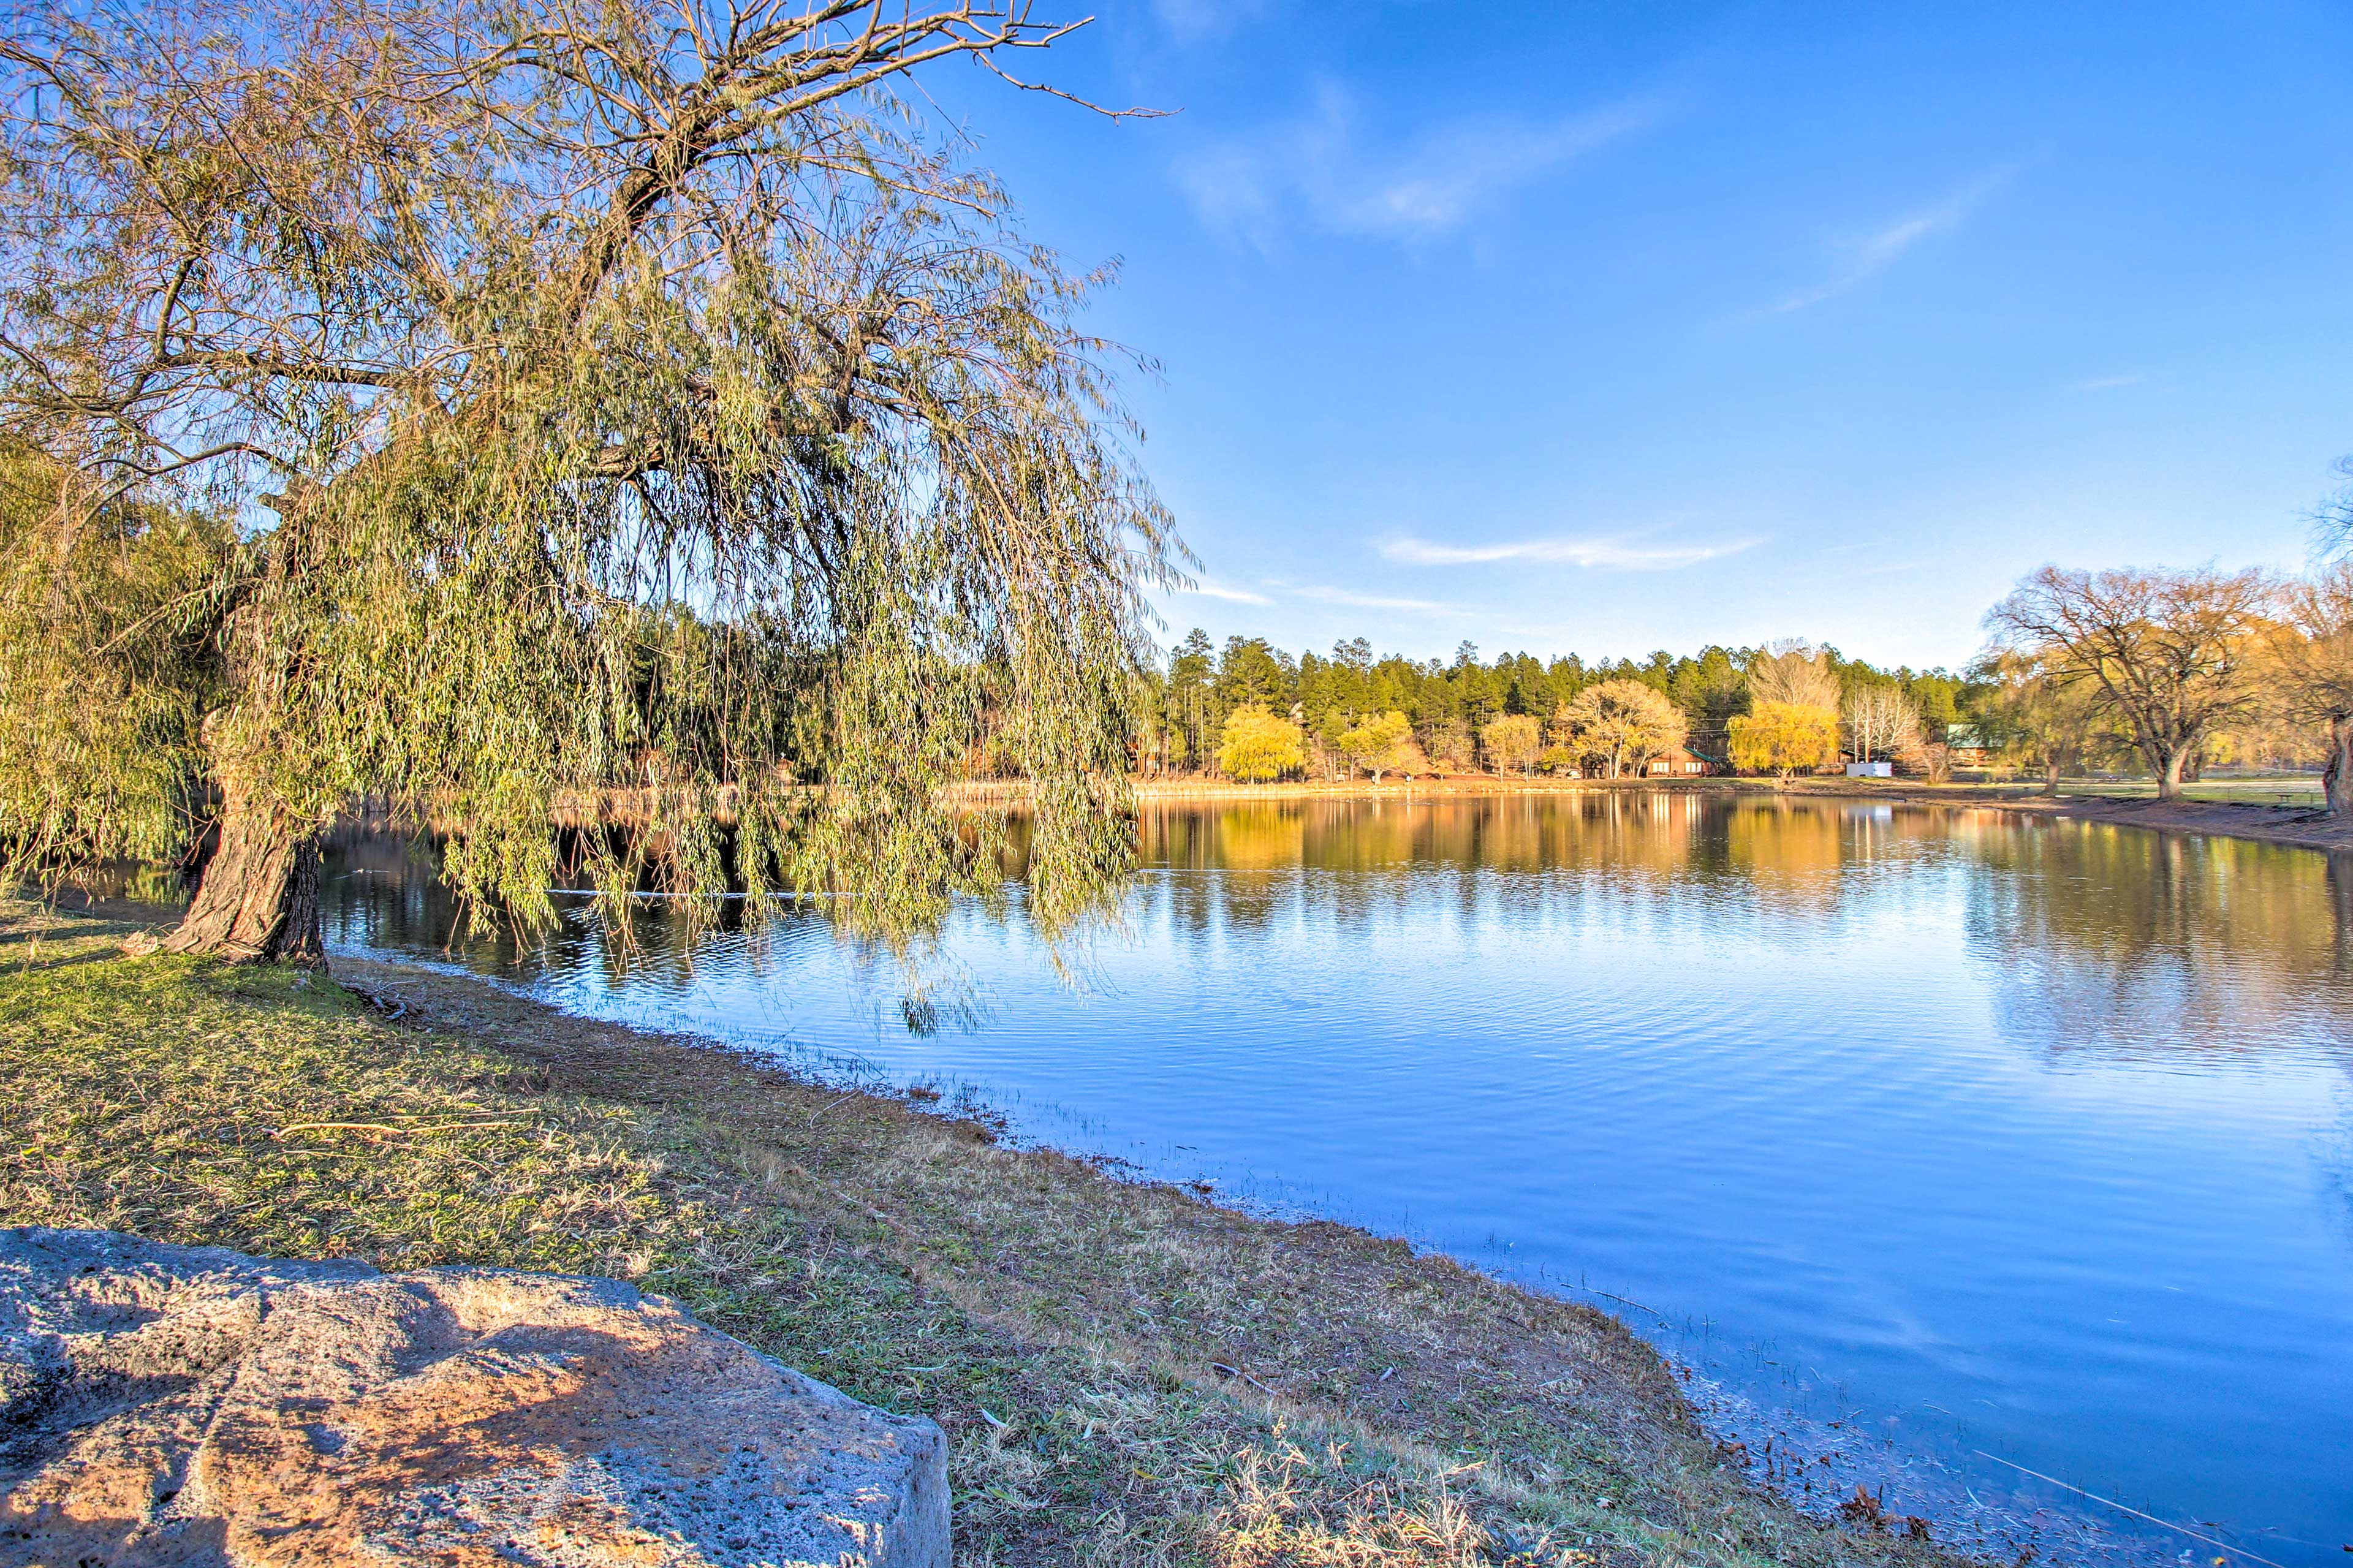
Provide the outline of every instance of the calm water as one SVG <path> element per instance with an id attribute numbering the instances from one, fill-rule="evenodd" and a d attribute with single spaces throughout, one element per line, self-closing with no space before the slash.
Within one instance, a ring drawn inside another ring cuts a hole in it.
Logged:
<path id="1" fill-rule="evenodd" d="M 359 840 L 336 857 L 330 938 L 501 973 L 567 1008 L 704 1032 L 977 1093 L 1029 1138 L 1124 1157 L 1155 1176 L 1208 1180 L 1243 1200 L 1350 1218 L 1547 1288 L 1597 1296 L 1749 1408 L 1743 1435 L 1792 1432 L 1920 1505 L 2013 1515 L 2070 1495 L 2022 1477 L 2006 1459 L 2287 1564 L 2343 1564 L 2353 1536 L 2353 861 L 2240 843 L 1967 812 L 1661 794 L 1156 807 L 1145 818 L 1146 861 L 1122 934 L 1096 942 L 1066 980 L 1019 921 L 969 915 L 949 935 L 971 1013 L 913 1033 L 892 971 L 861 966 L 815 912 L 705 938 L 690 955 L 654 912 L 639 960 L 618 968 L 585 920 L 539 952 L 448 941 L 448 906 L 393 840 Z"/>

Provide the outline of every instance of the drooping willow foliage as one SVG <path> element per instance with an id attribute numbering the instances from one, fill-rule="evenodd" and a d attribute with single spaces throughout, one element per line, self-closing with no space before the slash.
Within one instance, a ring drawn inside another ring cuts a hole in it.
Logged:
<path id="1" fill-rule="evenodd" d="M 0 451 L 0 839 L 17 864 L 47 871 L 118 857 L 168 862 L 183 854 L 202 805 L 204 763 L 199 725 L 221 692 L 222 664 L 212 636 L 237 548 L 234 531 L 211 516 L 116 504 L 66 530 L 53 524 L 74 476 L 20 447 Z"/>
<path id="2" fill-rule="evenodd" d="M 305 843 L 355 798 L 389 798 L 448 831 L 445 872 L 460 894 L 529 924 L 547 921 L 562 826 L 614 906 L 648 878 L 707 916 L 724 888 L 831 889 L 856 930 L 895 938 L 925 930 L 957 889 L 995 896 L 1003 820 L 954 789 L 983 740 L 1029 780 L 1032 901 L 1050 924 L 1087 909 L 1126 864 L 1125 737 L 1149 621 L 1141 591 L 1169 580 L 1183 550 L 1138 468 L 1111 376 L 1118 356 L 1075 324 L 1098 276 L 1074 274 L 1018 234 L 1003 191 L 924 136 L 889 89 L 908 70 L 1002 60 L 1057 36 L 1024 5 L 361 0 L 262 5 L 81 7 L 0 42 L 9 100 L 0 222 L 0 422 L 49 498 L 10 512 L 6 658 L 96 676 L 11 691 L 0 779 L 0 833 L 16 858 L 158 853 L 201 812 L 220 819 L 211 884 L 300 875 L 276 846 Z M 269 900 L 225 887 L 224 931 Z M 251 929 L 218 945 L 262 952 Z"/>

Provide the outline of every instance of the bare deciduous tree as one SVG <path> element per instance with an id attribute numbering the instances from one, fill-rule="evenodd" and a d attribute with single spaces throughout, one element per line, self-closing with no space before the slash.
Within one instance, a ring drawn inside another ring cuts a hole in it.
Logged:
<path id="1" fill-rule="evenodd" d="M 2183 765 L 2217 727 L 2248 710 L 2257 696 L 2249 676 L 2259 621 L 2273 591 L 2270 580 L 2261 571 L 2168 573 L 2125 569 L 2094 573 L 2045 567 L 2026 579 L 1987 616 L 2001 645 L 2062 679 L 2087 681 L 2097 689 L 2158 779 L 2159 799 L 2179 798 Z"/>
<path id="2" fill-rule="evenodd" d="M 2284 584 L 2280 595 L 2281 619 L 2271 643 L 2277 669 L 2277 698 L 2284 717 L 2294 722 L 2324 724 L 2329 740 L 2324 781 L 2329 812 L 2338 815 L 2353 813 L 2353 563 L 2339 561 L 2311 576 Z"/>
<path id="3" fill-rule="evenodd" d="M 1854 761 L 1868 762 L 1883 755 L 1889 758 L 1918 749 L 1922 739 L 1919 711 L 1899 687 L 1882 680 L 1860 685 L 1846 700 L 1841 713 Z"/>
<path id="4" fill-rule="evenodd" d="M 1687 728 L 1683 714 L 1662 693 L 1640 681 L 1620 679 L 1603 681 L 1584 689 L 1557 710 L 1554 721 L 1561 740 L 1573 754 L 1602 760 L 1611 779 L 1619 778 L 1626 767 L 1641 768 L 1652 758 L 1682 745 Z"/>
<path id="5" fill-rule="evenodd" d="M 463 899 L 544 923 L 563 814 L 623 796 L 647 832 L 587 837 L 584 868 L 614 910 L 647 876 L 707 914 L 727 885 L 833 888 L 852 924 L 886 935 L 921 929 L 959 887 L 994 898 L 999 825 L 944 795 L 993 711 L 1006 716 L 990 742 L 1032 781 L 1035 830 L 1028 860 L 1043 912 L 1075 910 L 1125 861 L 1125 719 L 1150 618 L 1140 594 L 1183 553 L 1138 470 L 1103 345 L 1074 324 L 1096 277 L 1071 273 L 1016 233 L 997 185 L 923 134 L 892 84 L 957 58 L 999 73 L 1063 33 L 1021 0 L 611 0 L 586 11 L 547 0 L 195 0 L 166 8 L 103 1 L 37 9 L 0 43 L 0 433 L 65 474 L 58 502 L 11 551 L 0 656 L 29 668 L 75 648 L 98 666 L 150 668 L 159 637 L 214 647 L 185 745 L 218 845 L 174 945 L 237 956 L 317 961 L 317 833 L 357 793 L 391 796 L 448 829 L 447 875 Z M 248 532 L 156 609 L 104 634 L 86 608 L 103 585 L 75 543 L 131 505 L 240 518 Z M 76 743 L 70 689 L 0 711 L 5 748 L 63 756 Z M 100 819 L 24 768 L 0 820 Z"/>
<path id="6" fill-rule="evenodd" d="M 2081 767 L 2100 739 L 2102 728 L 2096 686 L 2086 679 L 2054 669 L 2036 657 L 2004 649 L 1987 659 L 1977 672 L 1996 681 L 1986 710 L 2004 752 L 2023 766 L 2043 772 L 2045 795 L 2056 796 L 2064 772 Z"/>
<path id="7" fill-rule="evenodd" d="M 1785 638 L 1768 644 L 1753 657 L 1746 671 L 1754 705 L 1775 703 L 1825 709 L 1836 714 L 1841 703 L 1841 687 L 1827 650 L 1803 639 Z"/>

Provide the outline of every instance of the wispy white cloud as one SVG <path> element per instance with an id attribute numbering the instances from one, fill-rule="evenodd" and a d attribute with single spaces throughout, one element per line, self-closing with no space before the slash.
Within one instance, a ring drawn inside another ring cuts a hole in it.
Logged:
<path id="1" fill-rule="evenodd" d="M 2090 393 L 2122 388 L 2141 384 L 2144 378 L 2135 374 L 2087 379 L 2074 384 L 2073 390 L 2082 393 Z"/>
<path id="2" fill-rule="evenodd" d="M 1662 97 L 1632 99 L 1546 123 L 1457 122 L 1396 147 L 1368 147 L 1358 128 L 1360 117 L 1347 91 L 1330 82 L 1318 89 L 1313 111 L 1292 123 L 1208 148 L 1177 165 L 1176 175 L 1205 224 L 1266 244 L 1282 225 L 1301 215 L 1329 231 L 1410 238 L 1430 237 L 1458 226 L 1511 190 L 1657 123 L 1669 108 Z"/>
<path id="3" fill-rule="evenodd" d="M 1201 579 L 1180 592 L 1228 602 L 1267 606 L 1274 602 L 1268 595 Z"/>
<path id="4" fill-rule="evenodd" d="M 1369 595 L 1327 585 L 1309 585 L 1293 589 L 1295 595 L 1301 598 L 1356 607 L 1446 615 L 1461 615 L 1468 613 L 1462 606 L 1422 599 Z"/>
<path id="5" fill-rule="evenodd" d="M 1578 567 L 1632 570 L 1660 570 L 1691 566 L 1750 549 L 1758 542 L 1752 539 L 1714 544 L 1683 546 L 1645 546 L 1617 539 L 1552 539 L 1467 545 L 1449 545 L 1408 537 L 1390 540 L 1380 546 L 1380 553 L 1392 561 L 1422 565 L 1459 565 L 1519 561 L 1571 564 Z"/>
<path id="6" fill-rule="evenodd" d="M 1152 0 L 1152 12 L 1163 28 L 1176 43 L 1187 47 L 1223 37 L 1246 22 L 1254 20 L 1271 9 L 1272 0 Z"/>
<path id="7" fill-rule="evenodd" d="M 1844 264 L 1823 284 L 1792 293 L 1752 314 L 1760 319 L 1798 312 L 1849 292 L 1880 274 L 1929 237 L 1957 228 L 2010 178 L 2013 169 L 2006 166 L 1989 172 L 1928 206 L 1907 215 L 1874 231 L 1841 244 Z"/>

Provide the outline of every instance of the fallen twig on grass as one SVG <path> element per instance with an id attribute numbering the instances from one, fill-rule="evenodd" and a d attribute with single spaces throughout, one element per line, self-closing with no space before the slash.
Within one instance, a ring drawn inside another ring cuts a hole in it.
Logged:
<path id="1" fill-rule="evenodd" d="M 1280 1397 L 1280 1392 L 1265 1384 L 1241 1368 L 1217 1362 L 1211 1362 L 1211 1369 L 1221 1376 L 1229 1378 L 1239 1377 L 1271 1395 Z"/>
<path id="2" fill-rule="evenodd" d="M 821 1107 L 807 1118 L 804 1125 L 813 1127 L 818 1120 L 833 1109 L 859 1096 L 857 1090 L 839 1097 Z"/>
<path id="3" fill-rule="evenodd" d="M 272 1141 L 280 1141 L 293 1132 L 347 1131 L 395 1137 L 439 1132 L 511 1127 L 518 1124 L 512 1121 L 435 1124 L 428 1126 L 402 1128 L 375 1123 L 322 1121 L 290 1124 L 270 1133 Z"/>

